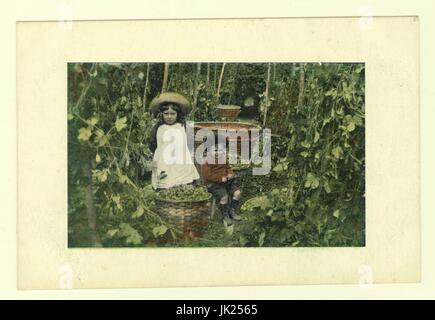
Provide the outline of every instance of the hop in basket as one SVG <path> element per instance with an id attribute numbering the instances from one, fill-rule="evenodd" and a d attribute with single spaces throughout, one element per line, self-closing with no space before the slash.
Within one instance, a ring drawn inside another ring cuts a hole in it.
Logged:
<path id="1" fill-rule="evenodd" d="M 207 229 L 209 221 L 211 202 L 211 194 L 207 192 L 205 188 L 201 187 L 181 186 L 183 187 L 176 187 L 165 190 L 159 191 L 156 197 L 156 208 L 160 215 L 176 228 L 179 234 L 179 237 L 183 239 L 190 239 L 200 237 L 204 235 Z"/>

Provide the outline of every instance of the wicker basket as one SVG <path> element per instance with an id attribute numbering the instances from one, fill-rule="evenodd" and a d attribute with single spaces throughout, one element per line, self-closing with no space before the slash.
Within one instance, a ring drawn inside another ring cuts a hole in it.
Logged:
<path id="1" fill-rule="evenodd" d="M 157 211 L 171 224 L 179 231 L 180 238 L 185 239 L 191 239 L 203 236 L 208 226 L 211 204 L 211 194 L 208 199 L 195 201 L 172 200 L 164 199 L 159 197 L 155 198 Z"/>
<path id="2" fill-rule="evenodd" d="M 219 105 L 217 108 L 219 117 L 226 119 L 228 121 L 235 121 L 240 113 L 242 111 L 241 110 L 240 106 L 232 105 Z"/>

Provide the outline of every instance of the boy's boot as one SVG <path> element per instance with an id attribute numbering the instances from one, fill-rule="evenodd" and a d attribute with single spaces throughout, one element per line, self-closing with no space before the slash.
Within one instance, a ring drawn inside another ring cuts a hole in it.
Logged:
<path id="1" fill-rule="evenodd" d="M 227 224 L 225 225 L 231 225 L 232 223 L 231 219 L 230 218 L 230 206 L 227 202 L 226 204 L 221 204 L 220 202 L 220 211 L 222 215 L 223 219 L 223 222 Z"/>
<path id="2" fill-rule="evenodd" d="M 235 199 L 232 199 L 231 202 L 229 215 L 231 219 L 238 221 L 242 219 L 242 217 L 237 213 L 239 209 L 240 201 Z"/>

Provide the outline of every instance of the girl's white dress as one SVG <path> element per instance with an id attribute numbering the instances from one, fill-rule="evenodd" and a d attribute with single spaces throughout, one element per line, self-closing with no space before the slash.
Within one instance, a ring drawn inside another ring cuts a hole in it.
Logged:
<path id="1" fill-rule="evenodd" d="M 199 178 L 199 174 L 192 160 L 192 158 L 188 148 L 186 132 L 185 128 L 179 122 L 172 125 L 162 124 L 157 131 L 157 148 L 155 151 L 153 159 L 155 166 L 152 176 L 152 185 L 155 189 L 160 188 L 164 189 L 179 185 L 188 184 Z"/>

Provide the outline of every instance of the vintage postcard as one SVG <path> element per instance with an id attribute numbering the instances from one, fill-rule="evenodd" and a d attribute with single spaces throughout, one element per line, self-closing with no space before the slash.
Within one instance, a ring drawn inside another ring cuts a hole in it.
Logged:
<path id="1" fill-rule="evenodd" d="M 419 282 L 420 272 L 420 251 L 418 125 L 418 21 L 415 17 L 389 18 L 254 19 L 114 21 L 24 22 L 17 25 L 17 83 L 19 150 L 18 283 L 24 289 L 309 284 L 357 284 Z"/>

